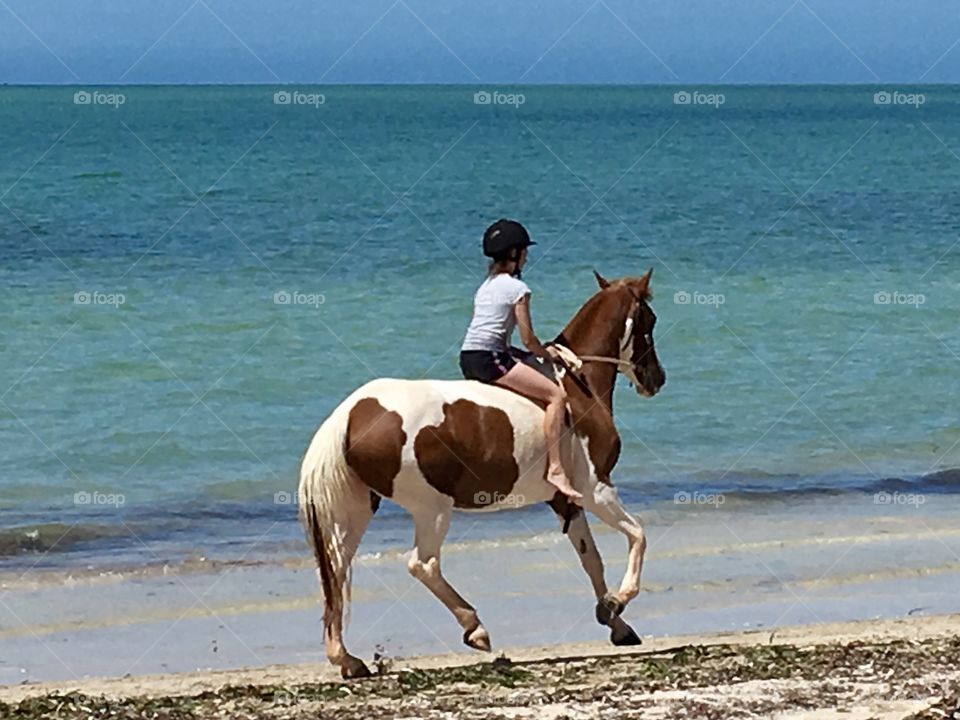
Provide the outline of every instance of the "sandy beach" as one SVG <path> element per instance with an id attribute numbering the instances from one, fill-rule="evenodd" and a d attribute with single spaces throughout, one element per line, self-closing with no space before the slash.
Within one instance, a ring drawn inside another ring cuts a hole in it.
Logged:
<path id="1" fill-rule="evenodd" d="M 648 642 L 642 650 L 619 650 L 594 642 L 506 650 L 497 655 L 466 661 L 459 654 L 384 661 L 376 678 L 343 683 L 329 666 L 313 664 L 274 666 L 230 671 L 176 674 L 16 686 L 0 689 L 0 716 L 21 718 L 160 717 L 193 718 L 296 718 L 317 717 L 366 718 L 607 718 L 740 717 L 884 719 L 960 718 L 960 615 L 791 627 L 768 632 L 674 636 Z"/>
<path id="2" fill-rule="evenodd" d="M 736 509 L 680 509 L 647 515 L 651 541 L 643 592 L 623 615 L 644 638 L 636 652 L 613 649 L 594 619 L 590 589 L 566 538 L 557 531 L 489 540 L 480 524 L 460 523 L 444 557 L 448 574 L 477 606 L 491 633 L 495 652 L 484 655 L 461 646 L 456 625 L 431 595 L 405 572 L 404 549 L 368 551 L 356 562 L 353 619 L 346 635 L 353 649 L 382 674 L 369 682 L 344 684 L 324 659 L 316 577 L 306 553 L 264 560 L 226 561 L 198 558 L 186 563 L 0 574 L 0 716 L 21 718 L 154 717 L 372 717 L 398 718 L 803 717 L 888 718 L 933 717 L 956 701 L 960 626 L 956 596 L 960 567 L 953 549 L 959 537 L 952 505 L 941 501 L 923 515 L 897 508 L 879 511 L 872 503 L 831 499 L 792 503 L 788 511 L 751 512 L 748 525 Z M 622 571 L 623 539 L 598 527 L 597 538 L 611 581 Z"/>

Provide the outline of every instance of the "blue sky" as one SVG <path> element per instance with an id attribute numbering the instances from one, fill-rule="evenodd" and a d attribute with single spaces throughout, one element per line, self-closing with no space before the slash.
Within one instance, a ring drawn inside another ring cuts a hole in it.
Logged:
<path id="1" fill-rule="evenodd" d="M 657 0 L 444 0 L 125 0 L 0 0 L 0 81 L 8 83 L 372 83 L 665 83 L 956 82 L 960 77 L 960 6 L 946 0 Z"/>

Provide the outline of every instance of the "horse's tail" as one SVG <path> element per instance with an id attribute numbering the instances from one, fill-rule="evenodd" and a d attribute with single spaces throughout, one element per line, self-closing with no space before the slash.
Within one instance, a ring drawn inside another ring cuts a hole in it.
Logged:
<path id="1" fill-rule="evenodd" d="M 326 419 L 315 434 L 302 462 L 298 495 L 300 514 L 308 543 L 312 548 L 317 564 L 324 597 L 324 625 L 340 620 L 349 604 L 351 584 L 349 565 L 352 559 L 352 551 L 343 546 L 350 522 L 349 509 L 358 489 L 359 481 L 353 478 L 344 453 L 350 406 L 349 402 L 344 402 Z"/>

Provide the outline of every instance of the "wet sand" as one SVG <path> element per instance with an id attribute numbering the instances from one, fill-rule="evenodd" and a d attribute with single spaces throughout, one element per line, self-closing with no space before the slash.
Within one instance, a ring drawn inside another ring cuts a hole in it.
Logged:
<path id="1" fill-rule="evenodd" d="M 860 516 L 833 500 L 833 504 L 792 504 L 782 512 L 746 516 L 726 510 L 686 508 L 669 517 L 647 516 L 649 544 L 642 594 L 627 608 L 624 617 L 646 641 L 683 634 L 770 630 L 792 625 L 960 612 L 960 535 L 953 506 L 929 502 L 925 516 L 910 508 L 888 508 L 879 516 L 871 503 Z M 303 554 L 267 561 L 220 562 L 203 558 L 180 564 L 0 573 L 0 685 L 61 681 L 80 683 L 91 677 L 119 677 L 323 662 L 318 584 L 305 547 Z M 593 618 L 595 601 L 569 541 L 558 532 L 497 540 L 477 539 L 471 531 L 485 520 L 466 517 L 453 531 L 444 552 L 444 574 L 477 608 L 491 635 L 494 650 L 607 640 L 607 633 Z M 376 653 L 389 659 L 453 653 L 467 663 L 478 656 L 460 644 L 460 631 L 444 607 L 406 572 L 403 550 L 367 551 L 355 565 L 353 618 L 346 637 L 352 651 L 370 663 Z M 623 538 L 593 523 L 611 586 L 619 582 L 625 554 Z"/>

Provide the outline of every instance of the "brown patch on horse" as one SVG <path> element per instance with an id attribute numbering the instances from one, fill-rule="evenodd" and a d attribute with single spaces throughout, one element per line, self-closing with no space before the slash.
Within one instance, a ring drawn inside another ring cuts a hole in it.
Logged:
<path id="1" fill-rule="evenodd" d="M 376 398 L 362 398 L 350 411 L 344 449 L 347 464 L 365 484 L 381 496 L 392 497 L 394 479 L 400 470 L 402 460 L 401 453 L 407 437 L 402 428 L 402 418 L 398 413 L 385 409 Z"/>
<path id="2" fill-rule="evenodd" d="M 444 420 L 438 425 L 423 427 L 414 439 L 414 450 L 418 467 L 430 485 L 440 492 L 453 498 L 455 506 L 461 508 L 477 508 L 492 504 L 497 495 L 506 495 L 511 491 L 519 477 L 519 470 L 514 454 L 514 432 L 509 417 L 503 410 L 461 399 L 443 405 Z"/>
<path id="3" fill-rule="evenodd" d="M 581 507 L 575 503 L 571 502 L 568 498 L 558 491 L 551 500 L 546 502 L 554 511 L 563 522 L 562 533 L 567 535 L 571 521 L 583 512 Z"/>

